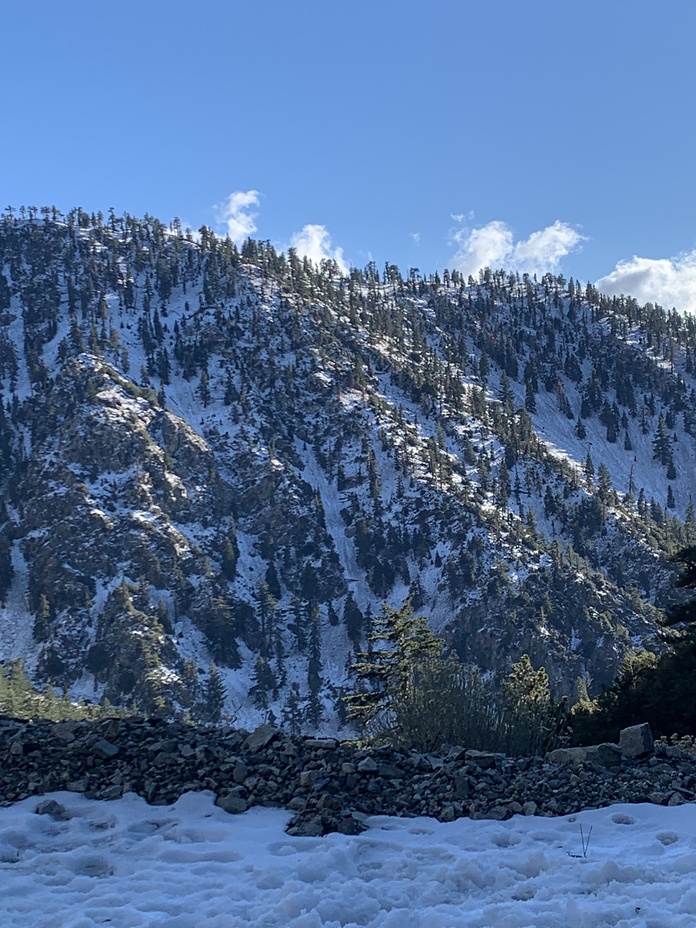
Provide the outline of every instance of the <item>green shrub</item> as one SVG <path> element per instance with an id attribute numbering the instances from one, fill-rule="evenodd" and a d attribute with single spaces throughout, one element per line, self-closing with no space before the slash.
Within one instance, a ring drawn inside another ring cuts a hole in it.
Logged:
<path id="1" fill-rule="evenodd" d="M 499 752 L 517 756 L 543 753 L 557 744 L 565 725 L 565 705 L 552 701 L 547 674 L 543 668 L 535 671 L 526 655 L 515 665 L 501 686 L 496 687 L 476 666 L 463 666 L 454 655 L 444 656 L 444 641 L 429 630 L 426 618 L 414 616 L 409 601 L 398 611 L 385 605 L 374 622 L 368 650 L 360 655 L 353 668 L 356 679 L 355 691 L 346 698 L 348 718 L 358 722 L 368 738 L 400 748 L 433 751 L 447 745 L 460 745 L 466 748 Z"/>
<path id="2" fill-rule="evenodd" d="M 0 714 L 13 718 L 30 719 L 44 718 L 53 721 L 93 719 L 126 715 L 122 710 L 116 710 L 106 702 L 102 705 L 94 705 L 72 702 L 66 692 L 59 696 L 54 687 L 48 683 L 42 692 L 35 688 L 27 676 L 22 659 L 17 659 L 0 668 Z"/>
<path id="3" fill-rule="evenodd" d="M 485 679 L 479 667 L 462 665 L 453 657 L 426 663 L 414 675 L 411 685 L 391 701 L 389 708 L 368 725 L 368 733 L 378 740 L 400 748 L 434 751 L 447 745 L 458 745 L 471 749 L 504 753 L 510 756 L 525 756 L 541 754 L 557 745 L 565 725 L 565 708 L 551 699 L 545 671 L 533 671 L 526 656 L 513 669 L 501 690 Z M 532 684 L 521 694 L 519 685 L 529 669 L 534 676 L 526 680 Z M 546 679 L 545 693 L 540 692 L 537 673 Z"/>

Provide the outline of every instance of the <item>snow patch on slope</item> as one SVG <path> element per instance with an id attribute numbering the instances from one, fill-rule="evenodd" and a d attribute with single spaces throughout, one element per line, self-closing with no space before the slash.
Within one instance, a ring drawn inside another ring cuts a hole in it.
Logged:
<path id="1" fill-rule="evenodd" d="M 12 583 L 7 595 L 7 600 L 4 606 L 0 606 L 0 662 L 24 658 L 27 668 L 31 672 L 36 659 L 36 649 L 33 644 L 33 620 L 28 603 L 28 567 L 25 559 L 20 550 L 19 541 L 14 541 L 11 553 L 14 574 Z"/>

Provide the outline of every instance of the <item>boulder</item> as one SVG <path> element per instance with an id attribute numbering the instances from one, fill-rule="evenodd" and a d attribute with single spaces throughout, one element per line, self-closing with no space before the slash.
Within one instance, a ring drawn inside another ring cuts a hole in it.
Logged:
<path id="1" fill-rule="evenodd" d="M 374 759 L 368 756 L 362 760 L 357 764 L 357 770 L 362 773 L 376 773 L 378 769 L 378 766 Z"/>
<path id="2" fill-rule="evenodd" d="M 399 779 L 404 777 L 405 773 L 402 769 L 392 764 L 383 764 L 378 766 L 378 776 L 388 779 Z"/>
<path id="3" fill-rule="evenodd" d="M 248 804 L 246 800 L 238 796 L 232 795 L 226 795 L 224 796 L 218 796 L 215 801 L 216 805 L 225 811 L 231 814 L 240 814 L 248 810 Z"/>
<path id="4" fill-rule="evenodd" d="M 620 733 L 619 747 L 624 757 L 631 758 L 641 757 L 651 753 L 654 749 L 653 739 L 650 727 L 648 723 L 643 723 L 622 729 Z"/>
<path id="5" fill-rule="evenodd" d="M 604 743 L 592 746 L 585 749 L 587 761 L 598 766 L 607 767 L 613 767 L 620 766 L 621 762 L 621 750 L 616 744 L 610 743 Z"/>
<path id="6" fill-rule="evenodd" d="M 118 745 L 113 744 L 105 739 L 100 739 L 93 745 L 93 751 L 97 754 L 105 758 L 110 758 L 116 756 L 119 752 L 120 749 Z"/>
<path id="7" fill-rule="evenodd" d="M 561 748 L 550 751 L 546 756 L 549 762 L 555 764 L 570 765 L 582 763 L 587 759 L 587 748 L 581 747 L 570 747 L 568 748 Z"/>
<path id="8" fill-rule="evenodd" d="M 439 820 L 446 823 L 454 821 L 456 817 L 455 810 L 454 806 L 450 803 L 446 803 L 442 808 L 439 816 Z"/>
<path id="9" fill-rule="evenodd" d="M 294 836 L 299 836 L 316 837 L 323 836 L 326 832 L 326 826 L 324 821 L 320 815 L 312 815 L 307 817 L 299 816 L 293 819 L 287 829 L 287 833 Z"/>
<path id="10" fill-rule="evenodd" d="M 488 820 L 502 821 L 509 817 L 508 807 L 497 805 L 486 812 L 483 817 Z"/>
<path id="11" fill-rule="evenodd" d="M 75 729 L 78 727 L 79 723 L 75 721 L 66 721 L 62 722 L 59 722 L 53 725 L 51 731 L 54 737 L 67 743 L 71 742 L 75 740 Z"/>
<path id="12" fill-rule="evenodd" d="M 366 830 L 367 826 L 365 823 L 367 817 L 355 812 L 348 812 L 343 814 L 337 825 L 337 832 L 347 835 L 356 835 Z"/>
<path id="13" fill-rule="evenodd" d="M 232 778 L 235 783 L 240 784 L 244 782 L 249 777 L 249 770 L 246 764 L 240 761 L 235 764 L 232 774 Z"/>
<path id="14" fill-rule="evenodd" d="M 246 739 L 243 745 L 243 749 L 253 753 L 258 751 L 265 747 L 278 733 L 277 729 L 269 724 L 262 724 L 251 733 Z"/>
<path id="15" fill-rule="evenodd" d="M 469 749 L 465 751 L 465 761 L 475 764 L 482 769 L 490 769 L 495 767 L 497 760 L 503 758 L 505 755 Z"/>
<path id="16" fill-rule="evenodd" d="M 67 821 L 72 817 L 63 805 L 54 800 L 44 800 L 37 805 L 34 811 L 36 815 L 48 815 L 55 821 Z"/>
<path id="17" fill-rule="evenodd" d="M 470 785 L 468 776 L 464 774 L 459 774 L 454 776 L 454 794 L 457 799 L 465 799 L 469 798 L 470 792 Z"/>

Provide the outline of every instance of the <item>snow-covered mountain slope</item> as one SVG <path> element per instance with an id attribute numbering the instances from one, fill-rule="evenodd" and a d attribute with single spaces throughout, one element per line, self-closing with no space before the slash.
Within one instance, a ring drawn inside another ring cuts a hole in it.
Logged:
<path id="1" fill-rule="evenodd" d="M 667 553 L 696 538 L 693 504 L 696 423 L 695 320 L 633 301 L 602 298 L 591 288 L 548 275 L 540 281 L 490 271 L 466 282 L 457 273 L 404 279 L 395 267 L 341 273 L 250 240 L 241 250 L 203 228 L 197 237 L 154 220 L 49 211 L 5 217 L 0 224 L 0 659 L 24 656 L 36 677 L 69 686 L 76 695 L 138 701 L 148 712 L 182 708 L 203 715 L 209 664 L 219 664 L 231 712 L 248 725 L 271 713 L 297 726 L 338 719 L 349 666 L 383 600 L 399 607 L 407 595 L 464 659 L 499 672 L 526 651 L 548 670 L 558 692 L 571 692 L 579 676 L 595 687 L 612 678 L 628 648 L 655 644 L 655 628 L 672 583 Z"/>

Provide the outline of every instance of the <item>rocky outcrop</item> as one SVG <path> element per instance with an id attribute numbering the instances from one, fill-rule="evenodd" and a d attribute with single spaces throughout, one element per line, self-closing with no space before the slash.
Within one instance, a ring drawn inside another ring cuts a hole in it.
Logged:
<path id="1" fill-rule="evenodd" d="M 654 749 L 654 742 L 649 723 L 644 723 L 628 727 L 620 731 L 619 744 L 605 743 L 596 745 L 558 748 L 547 753 L 547 760 L 555 764 L 568 765 L 576 765 L 584 762 L 588 762 L 605 767 L 615 767 L 620 765 L 623 759 L 634 759 L 646 757 L 652 754 Z"/>
<path id="2" fill-rule="evenodd" d="M 186 613 L 194 588 L 202 600 L 212 601 L 217 591 L 210 576 L 209 558 L 217 555 L 219 538 L 232 538 L 232 489 L 217 475 L 211 448 L 185 421 L 158 406 L 99 357 L 84 354 L 64 367 L 47 397 L 33 399 L 30 422 L 33 440 L 18 508 L 21 515 L 13 532 L 28 566 L 28 603 L 34 613 L 34 637 L 39 646 L 38 671 L 61 685 L 70 685 L 88 669 L 109 699 L 119 703 L 129 697 L 138 699 L 146 712 L 153 711 L 154 701 L 192 705 L 181 685 L 182 662 L 172 624 L 178 612 Z M 142 593 L 134 610 L 131 598 L 137 583 Z M 203 607 L 195 613 L 204 622 Z M 193 539 L 200 532 L 201 544 Z"/>
<path id="3" fill-rule="evenodd" d="M 537 757 L 517 759 L 455 747 L 442 756 L 386 748 L 364 749 L 332 739 L 295 737 L 266 725 L 253 732 L 222 728 L 203 728 L 133 717 L 95 722 L 29 722 L 0 718 L 0 803 L 6 804 L 54 790 L 77 790 L 92 798 L 115 799 L 132 790 L 154 805 L 171 803 L 187 790 L 212 790 L 220 807 L 237 814 L 254 805 L 279 805 L 296 813 L 288 828 L 290 833 L 319 835 L 332 831 L 358 833 L 368 815 L 433 816 L 445 822 L 464 816 L 502 820 L 516 814 L 560 815 L 619 802 L 650 802 L 669 806 L 696 800 L 696 759 L 675 747 L 658 747 L 652 755 L 641 758 L 622 757 L 611 767 L 585 759 L 572 766 Z"/>

